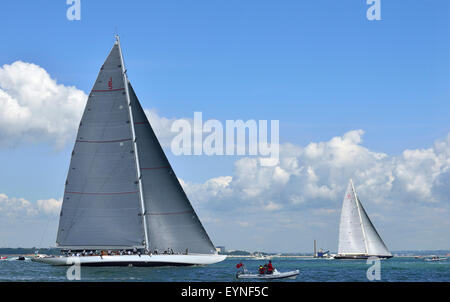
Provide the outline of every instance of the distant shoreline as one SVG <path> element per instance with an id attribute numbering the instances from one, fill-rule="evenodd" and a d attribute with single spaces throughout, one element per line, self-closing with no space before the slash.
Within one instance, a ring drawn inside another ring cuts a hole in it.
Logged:
<path id="1" fill-rule="evenodd" d="M 328 259 L 326 258 L 315 258 L 312 256 L 292 255 L 293 256 L 281 255 L 269 255 L 269 259 L 257 259 L 259 260 L 269 260 L 275 258 L 294 258 L 313 259 Z M 435 256 L 437 255 L 435 254 L 431 254 L 429 255 L 395 255 L 394 258 L 413 258 L 417 257 L 424 258 Z M 0 253 L 0 256 L 13 257 L 21 257 L 19 256 L 28 257 L 33 257 L 36 255 L 32 254 L 10 254 Z M 227 258 L 251 258 L 256 259 L 258 258 L 257 257 L 249 255 L 227 255 Z"/>
<path id="2" fill-rule="evenodd" d="M 312 253 L 285 254 L 279 253 L 255 252 L 252 253 L 244 250 L 237 250 L 233 251 L 230 251 L 220 254 L 225 255 L 229 258 L 243 258 L 256 259 L 257 255 L 262 256 L 266 256 L 272 258 L 277 258 L 281 259 L 286 258 L 309 259 L 314 259 Z M 60 249 L 56 248 L 6 248 L 4 247 L 0 249 L 0 256 L 14 257 L 23 256 L 32 258 L 37 250 L 39 254 L 56 255 L 60 255 Z M 394 257 L 401 258 L 426 257 L 437 256 L 450 257 L 450 250 L 401 250 L 397 251 L 391 251 Z M 334 254 L 335 252 L 330 253 Z"/>
<path id="3" fill-rule="evenodd" d="M 269 255 L 269 257 L 274 258 L 303 258 L 322 259 L 327 259 L 325 258 L 315 258 L 312 256 L 308 256 L 294 255 L 290 256 L 284 255 L 279 256 L 277 255 Z M 436 256 L 436 254 L 432 254 L 428 255 L 394 255 L 395 258 L 406 258 L 423 257 L 427 257 Z M 248 255 L 227 255 L 227 258 L 256 258 L 256 257 Z"/>

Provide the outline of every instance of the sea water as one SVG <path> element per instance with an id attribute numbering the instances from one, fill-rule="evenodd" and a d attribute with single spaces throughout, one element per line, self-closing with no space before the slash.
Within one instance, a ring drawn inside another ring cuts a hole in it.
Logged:
<path id="1" fill-rule="evenodd" d="M 263 260 L 254 260 L 250 258 L 229 258 L 224 261 L 213 265 L 204 266 L 176 267 L 81 267 L 80 275 L 81 281 L 103 282 L 109 281 L 171 282 L 175 281 L 202 282 L 218 281 L 222 282 L 237 281 L 235 277 L 237 263 L 242 262 L 249 271 L 257 272 L 259 265 L 268 262 Z M 340 282 L 344 281 L 369 282 L 366 271 L 374 264 L 361 260 L 337 260 L 306 258 L 273 258 L 272 263 L 277 270 L 283 272 L 299 269 L 300 273 L 296 280 L 283 279 L 279 282 Z M 403 282 L 407 281 L 418 282 L 450 282 L 450 259 L 434 262 L 428 262 L 423 259 L 407 258 L 394 258 L 380 261 L 380 281 L 393 282 Z M 7 260 L 0 262 L 0 281 L 27 281 L 72 282 L 67 279 L 67 273 L 68 267 L 60 267 L 29 261 Z"/>

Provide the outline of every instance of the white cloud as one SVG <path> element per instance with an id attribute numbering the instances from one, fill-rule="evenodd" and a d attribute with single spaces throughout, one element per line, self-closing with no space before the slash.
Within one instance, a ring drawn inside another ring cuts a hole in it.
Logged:
<path id="1" fill-rule="evenodd" d="M 51 198 L 52 199 L 42 200 L 38 200 L 37 203 L 37 207 L 39 211 L 48 214 L 59 214 L 62 204 L 62 198 L 58 199 L 58 200 Z"/>
<path id="2" fill-rule="evenodd" d="M 179 178 L 180 183 L 183 187 L 186 192 L 191 196 L 193 196 L 193 200 L 196 200 L 197 202 L 201 202 L 214 197 L 222 198 L 227 195 L 229 195 L 233 192 L 228 188 L 232 180 L 232 176 L 224 176 L 210 179 L 202 184 L 197 184 L 186 182 Z"/>
<path id="3" fill-rule="evenodd" d="M 56 200 L 57 199 L 39 200 L 35 204 L 23 198 L 8 197 L 5 193 L 0 193 L 0 216 L 14 218 L 23 217 L 21 216 L 34 217 L 40 215 L 55 215 L 59 214 L 62 203 L 62 199 Z"/>
<path id="4" fill-rule="evenodd" d="M 68 139 L 75 136 L 75 129 L 79 122 L 87 97 L 84 92 L 72 86 L 65 86 L 56 82 L 43 68 L 31 63 L 17 61 L 9 65 L 3 65 L 0 70 L 0 145 L 14 145 L 19 143 L 48 141 L 61 148 Z"/>
<path id="5" fill-rule="evenodd" d="M 263 203 L 265 209 L 285 209 L 289 211 L 293 209 L 315 208 L 315 209 L 335 207 L 339 206 L 349 179 L 353 178 L 358 192 L 365 202 L 384 207 L 399 203 L 404 204 L 416 203 L 425 205 L 449 203 L 450 199 L 448 192 L 450 169 L 450 136 L 427 149 L 407 150 L 397 156 L 390 156 L 386 154 L 372 151 L 361 145 L 364 131 L 354 130 L 324 142 L 313 142 L 304 147 L 286 144 L 280 146 L 280 165 L 273 167 L 260 166 L 256 158 L 243 158 L 235 162 L 233 175 L 211 179 L 202 184 L 185 184 L 186 191 L 193 200 L 208 202 L 212 209 L 219 204 L 227 204 L 230 211 L 236 208 L 248 207 L 257 211 Z M 227 179 L 220 185 L 215 185 L 218 179 Z"/>
<path id="6" fill-rule="evenodd" d="M 9 198 L 6 194 L 0 193 L 0 216 L 15 217 L 22 215 L 32 216 L 37 214 L 37 211 L 28 200 L 21 198 Z"/>

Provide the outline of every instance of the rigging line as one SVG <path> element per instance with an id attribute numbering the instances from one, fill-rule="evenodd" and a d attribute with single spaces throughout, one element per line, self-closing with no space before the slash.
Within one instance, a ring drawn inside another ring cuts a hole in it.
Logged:
<path id="1" fill-rule="evenodd" d="M 38 245 L 37 246 L 38 250 L 40 248 L 43 240 L 48 228 L 50 220 L 51 220 L 51 217 L 49 217 L 47 221 L 47 224 L 44 230 L 44 232 Z"/>

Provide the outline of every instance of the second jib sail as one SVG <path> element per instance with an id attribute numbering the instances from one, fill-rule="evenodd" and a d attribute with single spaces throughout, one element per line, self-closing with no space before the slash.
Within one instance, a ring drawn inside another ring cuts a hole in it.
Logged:
<path id="1" fill-rule="evenodd" d="M 344 198 L 341 215 L 339 233 L 338 254 L 333 258 L 338 259 L 365 259 L 369 257 L 391 258 L 392 256 L 368 216 L 356 193 L 352 180 L 350 180 Z"/>

